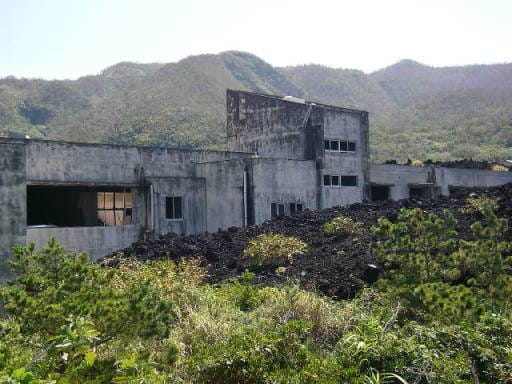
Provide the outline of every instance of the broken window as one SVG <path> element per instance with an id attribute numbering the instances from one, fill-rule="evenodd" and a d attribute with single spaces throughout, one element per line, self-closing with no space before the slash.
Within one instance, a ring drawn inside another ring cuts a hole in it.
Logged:
<path id="1" fill-rule="evenodd" d="M 128 224 L 132 224 L 132 196 L 131 192 L 105 192 L 97 192 L 97 210 L 98 224 L 105 226 L 119 226 Z"/>
<path id="2" fill-rule="evenodd" d="M 41 227 L 63 227 L 124 225 L 133 223 L 133 200 L 132 193 L 121 187 L 62 186 L 50 185 L 28 185 L 27 190 L 27 225 Z"/>
<path id="3" fill-rule="evenodd" d="M 183 219 L 183 210 L 182 203 L 183 205 L 183 200 L 182 196 L 173 196 L 171 197 L 166 197 L 166 219 Z"/>

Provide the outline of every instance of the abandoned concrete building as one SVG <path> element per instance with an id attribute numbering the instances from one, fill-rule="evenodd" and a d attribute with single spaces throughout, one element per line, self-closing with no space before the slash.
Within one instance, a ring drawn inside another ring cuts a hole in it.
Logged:
<path id="1" fill-rule="evenodd" d="M 233 90 L 227 90 L 227 138 L 229 151 L 217 151 L 75 143 L 25 139 L 0 138 L 0 265 L 5 265 L 13 244 L 35 243 L 37 248 L 43 246 L 53 236 L 69 250 L 86 250 L 95 259 L 126 246 L 139 239 L 172 232 L 190 234 L 261 223 L 274 216 L 291 214 L 307 209 L 313 210 L 369 200 L 400 199 L 412 196 L 433 197 L 440 194 L 448 195 L 451 188 L 495 186 L 512 181 L 512 172 L 445 168 L 432 166 L 369 165 L 369 121 L 367 112 L 309 102 L 291 97 L 280 97 Z"/>

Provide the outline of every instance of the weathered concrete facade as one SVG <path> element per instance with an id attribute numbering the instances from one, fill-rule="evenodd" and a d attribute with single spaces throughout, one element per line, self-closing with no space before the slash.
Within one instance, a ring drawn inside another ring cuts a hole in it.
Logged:
<path id="1" fill-rule="evenodd" d="M 56 142 L 38 140 L 0 139 L 0 266 L 5 267 L 12 244 L 35 243 L 38 248 L 44 246 L 49 237 L 54 237 L 69 250 L 87 250 L 93 260 L 140 239 L 172 232 L 189 234 L 260 223 L 277 215 L 285 215 L 307 209 L 319 209 L 371 199 L 400 199 L 412 196 L 432 196 L 449 193 L 451 188 L 466 186 L 484 187 L 512 182 L 512 172 L 496 172 L 476 170 L 388 165 L 369 166 L 369 124 L 367 112 L 307 102 L 303 100 L 227 90 L 227 131 L 229 151 L 212 151 Z"/>

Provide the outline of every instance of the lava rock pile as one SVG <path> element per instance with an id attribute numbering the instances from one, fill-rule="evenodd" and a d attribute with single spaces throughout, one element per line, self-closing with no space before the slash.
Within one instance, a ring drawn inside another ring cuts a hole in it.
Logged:
<path id="1" fill-rule="evenodd" d="M 319 211 L 308 211 L 267 221 L 260 225 L 241 228 L 234 227 L 214 233 L 184 236 L 170 233 L 155 240 L 142 240 L 99 261 L 102 266 L 116 267 L 123 258 L 134 257 L 140 260 L 155 260 L 169 257 L 177 261 L 188 258 L 199 258 L 201 262 L 208 270 L 207 282 L 215 284 L 239 276 L 246 267 L 242 258 L 243 252 L 249 241 L 262 233 L 280 233 L 284 235 L 297 237 L 308 244 L 308 250 L 305 254 L 295 257 L 291 265 L 286 266 L 286 272 L 276 273 L 277 266 L 258 267 L 251 270 L 256 273 L 255 282 L 264 285 L 272 285 L 289 281 L 297 281 L 303 288 L 320 291 L 329 296 L 342 299 L 352 297 L 366 283 L 371 283 L 377 279 L 380 269 L 370 250 L 371 236 L 370 228 L 377 223 L 378 218 L 385 217 L 394 222 L 400 209 L 417 207 L 425 211 L 439 214 L 447 208 L 458 220 L 457 229 L 463 238 L 471 238 L 472 234 L 469 226 L 479 218 L 479 213 L 463 213 L 461 209 L 466 205 L 465 199 L 471 196 L 479 196 L 484 195 L 498 199 L 498 216 L 507 218 L 509 222 L 509 234 L 512 238 L 512 183 L 503 186 L 477 190 L 467 189 L 459 190 L 450 196 L 431 200 L 410 199 L 396 202 L 390 201 L 375 203 L 359 203 L 344 207 L 336 207 Z M 325 235 L 323 229 L 323 224 L 341 215 L 362 223 L 365 230 L 363 234 L 344 238 Z"/>

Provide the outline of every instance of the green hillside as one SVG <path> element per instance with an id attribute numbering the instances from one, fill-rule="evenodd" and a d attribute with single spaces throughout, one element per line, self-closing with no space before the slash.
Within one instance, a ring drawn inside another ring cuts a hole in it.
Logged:
<path id="1" fill-rule="evenodd" d="M 230 51 L 214 55 L 191 56 L 176 63 L 164 64 L 140 64 L 123 62 L 107 68 L 97 75 L 83 77 L 74 81 L 52 81 L 8 78 L 0 79 L 0 134 L 21 133 L 50 139 L 144 145 L 208 148 L 223 148 L 225 131 L 225 89 L 232 88 L 281 95 L 292 95 L 330 104 L 366 109 L 370 112 L 372 155 L 375 160 L 417 158 L 443 160 L 465 157 L 477 159 L 512 158 L 512 64 L 482 65 L 442 68 L 429 67 L 410 60 L 405 60 L 370 74 L 355 70 L 337 69 L 316 65 L 276 68 L 250 53 Z"/>

